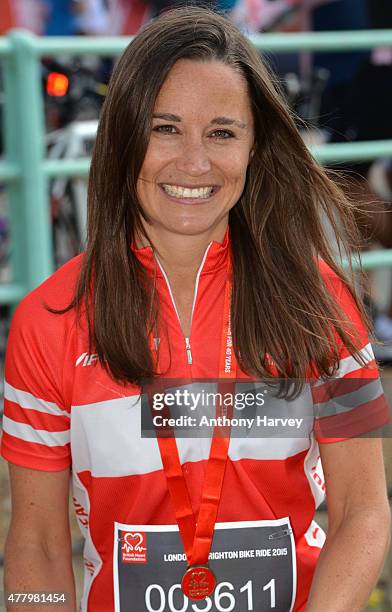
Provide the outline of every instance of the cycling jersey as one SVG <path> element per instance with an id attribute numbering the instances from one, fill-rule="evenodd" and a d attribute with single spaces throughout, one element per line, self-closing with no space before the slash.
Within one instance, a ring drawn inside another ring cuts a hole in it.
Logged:
<path id="1" fill-rule="evenodd" d="M 85 577 L 81 611 L 108 612 L 115 610 L 113 537 L 114 525 L 172 525 L 176 523 L 156 438 L 142 437 L 140 431 L 142 401 L 138 387 L 114 381 L 89 351 L 88 336 L 83 317 L 78 320 L 73 309 L 59 316 L 46 308 L 65 308 L 73 295 L 82 260 L 80 256 L 70 261 L 22 301 L 15 314 L 9 338 L 6 362 L 4 433 L 2 440 L 2 454 L 9 462 L 37 470 L 60 471 L 72 466 L 73 496 L 77 519 L 85 539 L 84 553 Z M 319 453 L 320 434 L 312 428 L 306 437 L 258 438 L 237 437 L 231 439 L 217 522 L 225 524 L 264 520 L 268 522 L 288 517 L 295 539 L 295 611 L 304 610 L 317 560 L 325 535 L 314 520 L 315 511 L 326 495 Z M 131 248 L 150 275 L 155 275 L 160 302 L 160 318 L 165 324 L 159 334 L 160 363 L 171 379 L 209 379 L 218 376 L 224 296 L 230 240 L 228 231 L 222 244 L 213 241 L 207 248 L 196 278 L 190 338 L 184 339 L 168 280 L 162 267 L 158 264 L 150 247 Z M 340 280 L 325 264 L 320 263 L 326 285 L 354 323 L 361 339 L 361 351 L 367 365 L 362 366 L 351 356 L 345 347 L 341 347 L 338 377 L 377 380 L 378 375 L 367 336 L 351 295 Z M 179 453 L 194 512 L 197 517 L 210 440 L 182 438 L 178 440 Z M 387 413 L 380 388 L 368 396 L 367 407 L 373 412 L 374 425 L 385 423 Z"/>

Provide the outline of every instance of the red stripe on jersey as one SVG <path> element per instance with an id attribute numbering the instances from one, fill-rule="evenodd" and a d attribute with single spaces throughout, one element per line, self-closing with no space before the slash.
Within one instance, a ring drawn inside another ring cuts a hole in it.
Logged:
<path id="1" fill-rule="evenodd" d="M 32 409 L 27 409 L 20 406 L 16 403 L 5 399 L 4 402 L 5 408 L 12 416 L 12 420 L 29 425 L 38 430 L 44 430 L 53 432 L 60 431 L 66 431 L 70 429 L 70 422 L 69 417 L 49 414 Z"/>
<path id="2" fill-rule="evenodd" d="M 49 447 L 42 444 L 24 441 L 3 431 L 1 443 L 1 452 L 4 459 L 17 465 L 24 466 L 34 469 L 53 472 L 67 469 L 71 464 L 70 444 L 59 446 Z"/>
<path id="3" fill-rule="evenodd" d="M 316 437 L 319 442 L 331 442 L 331 439 L 351 438 L 366 434 L 386 425 L 390 420 L 390 412 L 384 395 L 381 395 L 375 399 L 356 407 L 348 412 L 320 418 L 315 421 L 314 429 Z"/>

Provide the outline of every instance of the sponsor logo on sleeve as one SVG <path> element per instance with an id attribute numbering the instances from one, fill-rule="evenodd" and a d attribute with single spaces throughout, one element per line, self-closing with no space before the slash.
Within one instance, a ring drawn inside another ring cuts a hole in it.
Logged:
<path id="1" fill-rule="evenodd" d="M 96 354 L 89 354 L 86 352 L 84 352 L 77 358 L 75 363 L 75 367 L 79 367 L 77 366 L 81 365 L 84 367 L 89 366 L 97 362 L 98 360 L 98 355 Z"/>

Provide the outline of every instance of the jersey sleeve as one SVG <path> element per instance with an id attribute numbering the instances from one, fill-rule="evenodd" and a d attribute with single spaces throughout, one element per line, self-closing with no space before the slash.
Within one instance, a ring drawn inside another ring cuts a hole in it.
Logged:
<path id="1" fill-rule="evenodd" d="M 70 444 L 70 411 L 66 404 L 63 391 L 63 358 L 67 343 L 66 333 L 62 322 L 63 316 L 50 313 L 40 299 L 35 298 L 30 295 L 21 302 L 17 309 L 12 322 L 7 347 L 5 369 L 3 432 L 1 444 L 1 454 L 7 461 L 28 468 L 46 471 L 61 471 L 71 465 Z"/>
<path id="2" fill-rule="evenodd" d="M 352 335 L 358 347 L 359 360 L 352 356 L 339 337 L 339 363 L 338 370 L 331 379 L 319 379 L 312 387 L 315 422 L 315 435 L 318 442 L 328 443 L 373 433 L 390 422 L 390 411 L 383 391 L 378 368 L 367 332 L 359 311 L 348 288 L 343 281 L 328 267 L 322 271 L 326 285 L 346 316 L 346 331 Z"/>

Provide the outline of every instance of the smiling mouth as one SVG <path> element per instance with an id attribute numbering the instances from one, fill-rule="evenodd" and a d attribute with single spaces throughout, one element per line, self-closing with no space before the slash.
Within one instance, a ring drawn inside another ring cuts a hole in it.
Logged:
<path id="1" fill-rule="evenodd" d="M 216 186 L 205 186 L 194 188 L 185 187 L 174 185 L 165 184 L 161 184 L 161 187 L 166 194 L 172 197 L 184 200 L 185 199 L 193 199 L 191 200 L 200 199 L 198 200 L 208 199 L 216 190 Z"/>

